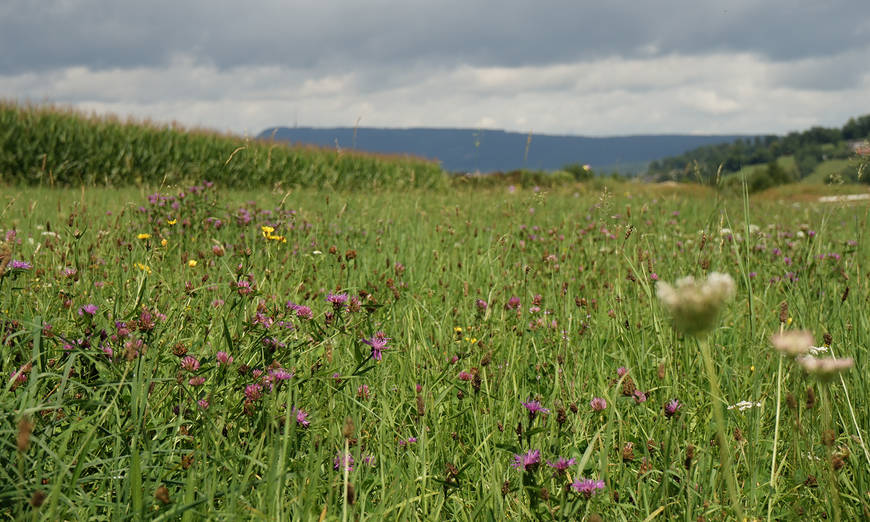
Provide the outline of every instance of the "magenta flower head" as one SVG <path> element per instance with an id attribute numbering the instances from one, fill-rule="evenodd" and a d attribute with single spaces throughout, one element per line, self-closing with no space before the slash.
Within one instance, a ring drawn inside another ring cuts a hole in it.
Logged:
<path id="1" fill-rule="evenodd" d="M 219 365 L 229 365 L 233 362 L 234 358 L 223 351 L 219 351 L 216 355 L 216 359 L 218 360 Z"/>
<path id="2" fill-rule="evenodd" d="M 532 471 L 537 467 L 540 462 L 540 450 L 531 450 L 525 454 L 515 454 L 511 466 L 522 471 L 526 471 L 527 470 Z"/>
<path id="3" fill-rule="evenodd" d="M 307 419 L 308 413 L 304 410 L 293 407 L 291 410 L 291 414 L 295 416 L 295 419 L 298 425 L 306 428 L 309 427 L 310 423 Z"/>
<path id="4" fill-rule="evenodd" d="M 12 259 L 9 265 L 10 270 L 30 270 L 32 267 L 32 265 L 24 261 Z"/>
<path id="5" fill-rule="evenodd" d="M 180 366 L 184 369 L 190 372 L 193 372 L 199 369 L 200 363 L 197 359 L 191 356 L 185 356 L 181 361 Z"/>
<path id="6" fill-rule="evenodd" d="M 538 401 L 531 401 L 529 402 L 522 402 L 522 405 L 528 410 L 530 419 L 532 419 L 539 413 L 544 414 L 548 414 L 551 412 L 542 406 L 542 404 Z"/>
<path id="7" fill-rule="evenodd" d="M 628 370 L 626 367 L 622 366 L 617 369 L 617 376 L 621 378 L 628 374 Z"/>
<path id="8" fill-rule="evenodd" d="M 584 495 L 587 499 L 590 498 L 599 491 L 604 489 L 605 485 L 603 480 L 599 480 L 587 479 L 580 477 L 571 484 L 572 488 L 579 493 Z"/>
<path id="9" fill-rule="evenodd" d="M 333 461 L 335 470 L 345 469 L 349 472 L 353 471 L 354 467 L 354 461 L 353 456 L 349 453 L 344 453 L 338 452 Z"/>
<path id="10" fill-rule="evenodd" d="M 678 411 L 682 408 L 683 404 L 676 399 L 672 399 L 671 401 L 667 402 L 664 406 L 664 410 L 665 416 L 669 419 L 675 415 L 676 415 Z"/>
<path id="11" fill-rule="evenodd" d="M 567 459 L 563 457 L 559 457 L 556 461 L 547 461 L 547 465 L 554 469 L 558 472 L 562 472 L 566 471 L 569 467 L 574 465 L 577 461 L 573 458 Z"/>
<path id="12" fill-rule="evenodd" d="M 482 312 L 487 310 L 486 309 L 488 308 L 488 303 L 485 301 L 481 299 L 477 299 L 476 302 L 476 306 L 478 310 Z"/>
<path id="13" fill-rule="evenodd" d="M 590 401 L 590 405 L 594 412 L 599 412 L 605 410 L 607 406 L 607 403 L 605 399 L 600 397 L 595 397 Z"/>
<path id="14" fill-rule="evenodd" d="M 639 389 L 635 389 L 634 393 L 633 391 L 633 396 L 636 403 L 639 404 L 647 401 L 647 397 L 645 393 Z"/>
<path id="15" fill-rule="evenodd" d="M 329 293 L 326 297 L 326 301 L 332 304 L 335 310 L 340 310 L 344 306 L 348 299 L 348 294 L 344 293 L 339 294 L 335 294 Z"/>
<path id="16" fill-rule="evenodd" d="M 371 347 L 371 357 L 379 362 L 382 358 L 382 351 L 388 348 L 387 344 L 390 339 L 382 331 L 378 331 L 370 338 L 361 341 Z"/>
<path id="17" fill-rule="evenodd" d="M 515 296 L 512 296 L 505 305 L 505 309 L 508 310 L 517 310 L 519 309 L 521 304 L 519 298 Z"/>
<path id="18" fill-rule="evenodd" d="M 87 316 L 91 317 L 95 315 L 98 309 L 97 305 L 92 304 L 88 304 L 79 308 L 78 312 L 79 316 L 83 316 L 87 315 Z"/>

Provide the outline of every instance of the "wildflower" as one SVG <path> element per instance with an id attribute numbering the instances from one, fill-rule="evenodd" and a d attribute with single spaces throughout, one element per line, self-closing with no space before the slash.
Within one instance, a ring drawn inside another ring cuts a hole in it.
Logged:
<path id="1" fill-rule="evenodd" d="M 543 407 L 539 401 L 531 401 L 529 402 L 522 402 L 522 405 L 528 410 L 530 418 L 534 418 L 535 415 L 539 413 L 544 414 L 549 414 L 550 410 Z"/>
<path id="2" fill-rule="evenodd" d="M 223 351 L 220 351 L 215 355 L 219 365 L 229 365 L 233 362 L 234 358 Z"/>
<path id="3" fill-rule="evenodd" d="M 730 275 L 714 272 L 702 283 L 696 282 L 694 278 L 690 276 L 678 280 L 675 288 L 664 282 L 657 283 L 657 295 L 673 317 L 675 326 L 687 334 L 699 334 L 710 329 L 713 325 L 721 309 L 728 300 L 732 299 L 735 293 L 735 284 Z"/>
<path id="4" fill-rule="evenodd" d="M 524 471 L 528 470 L 532 471 L 537 467 L 540 462 L 540 450 L 531 450 L 524 454 L 515 454 L 511 466 L 517 469 Z"/>
<path id="5" fill-rule="evenodd" d="M 78 313 L 79 316 L 84 316 L 86 315 L 91 317 L 95 315 L 98 309 L 97 305 L 92 304 L 88 304 L 79 308 Z"/>
<path id="6" fill-rule="evenodd" d="M 32 267 L 32 265 L 24 261 L 12 259 L 8 266 L 10 270 L 30 270 Z"/>
<path id="7" fill-rule="evenodd" d="M 197 376 L 199 377 L 193 377 L 189 379 L 188 383 L 192 386 L 200 386 L 205 383 L 205 378 L 201 376 Z"/>
<path id="8" fill-rule="evenodd" d="M 548 466 L 554 469 L 558 472 L 562 472 L 566 471 L 568 467 L 573 466 L 577 461 L 573 458 L 567 459 L 563 457 L 559 457 L 555 462 L 551 461 L 547 461 Z"/>
<path id="9" fill-rule="evenodd" d="M 483 312 L 488 308 L 488 303 L 485 301 L 481 299 L 477 299 L 476 302 L 476 306 L 478 310 L 478 311 Z"/>
<path id="10" fill-rule="evenodd" d="M 853 367 L 855 362 L 851 357 L 838 359 L 834 358 L 816 358 L 809 355 L 798 357 L 796 360 L 804 369 L 808 373 L 816 377 L 822 381 L 830 381 L 837 375 Z"/>
<path id="11" fill-rule="evenodd" d="M 786 355 L 795 357 L 807 354 L 812 347 L 814 342 L 812 334 L 808 331 L 786 331 L 773 335 L 770 340 L 776 350 Z"/>
<path id="12" fill-rule="evenodd" d="M 139 270 L 144 272 L 148 274 L 152 274 L 152 270 L 146 265 L 142 263 L 135 263 L 134 266 L 136 266 Z"/>
<path id="13" fill-rule="evenodd" d="M 388 348 L 387 343 L 390 339 L 385 336 L 384 332 L 378 331 L 370 338 L 361 341 L 371 347 L 371 357 L 379 362 L 382 358 L 382 351 Z"/>
<path id="14" fill-rule="evenodd" d="M 348 299 L 348 294 L 344 293 L 340 294 L 335 294 L 329 293 L 326 298 L 326 301 L 332 304 L 334 309 L 337 310 L 341 309 L 345 304 Z"/>
<path id="15" fill-rule="evenodd" d="M 295 415 L 295 419 L 298 425 L 302 426 L 307 428 L 311 423 L 307 420 L 308 412 L 304 411 L 304 410 L 293 407 L 290 414 Z"/>
<path id="16" fill-rule="evenodd" d="M 353 456 L 349 453 L 344 453 L 338 452 L 334 459 L 334 469 L 339 471 L 342 467 L 349 472 L 353 470 L 354 465 L 354 461 Z"/>
<path id="17" fill-rule="evenodd" d="M 207 410 L 210 406 L 209 402 L 205 399 L 201 399 L 197 401 L 197 403 L 203 410 Z"/>
<path id="18" fill-rule="evenodd" d="M 673 399 L 665 404 L 664 409 L 665 416 L 669 419 L 675 415 L 682 408 L 683 404 L 676 399 Z"/>
<path id="19" fill-rule="evenodd" d="M 607 403 L 605 399 L 600 397 L 595 397 L 590 401 L 590 405 L 594 412 L 599 412 L 605 410 L 607 406 Z"/>
<path id="20" fill-rule="evenodd" d="M 367 384 L 363 384 L 358 387 L 357 392 L 357 397 L 360 398 L 367 399 L 370 395 L 370 390 L 368 385 Z"/>
<path id="21" fill-rule="evenodd" d="M 193 372 L 199 369 L 200 363 L 197 359 L 191 356 L 186 356 L 180 361 L 181 368 L 190 372 Z"/>
<path id="22" fill-rule="evenodd" d="M 619 367 L 617 370 L 617 376 L 621 378 L 628 374 L 628 369 L 625 367 Z"/>
<path id="23" fill-rule="evenodd" d="M 587 499 L 590 498 L 600 490 L 605 489 L 605 484 L 603 480 L 586 479 L 581 477 L 572 482 L 571 486 L 575 491 L 584 495 Z"/>
<path id="24" fill-rule="evenodd" d="M 741 401 L 733 405 L 727 406 L 729 410 L 733 409 L 737 409 L 738 411 L 742 411 L 756 407 L 761 407 L 761 402 Z"/>
<path id="25" fill-rule="evenodd" d="M 147 233 L 141 233 L 137 235 L 137 238 L 140 240 L 146 240 L 151 238 L 151 235 Z"/>
<path id="26" fill-rule="evenodd" d="M 418 438 L 414 437 L 410 437 L 407 439 L 403 439 L 398 441 L 398 445 L 401 447 L 404 447 L 412 443 L 416 443 Z"/>
<path id="27" fill-rule="evenodd" d="M 645 393 L 639 389 L 635 389 L 633 393 L 633 397 L 635 401 L 636 405 L 647 401 L 647 397 Z"/>
<path id="28" fill-rule="evenodd" d="M 464 381 L 470 381 L 472 380 L 474 376 L 470 373 L 465 371 L 460 371 L 459 376 L 458 374 L 458 379 Z"/>
<path id="29" fill-rule="evenodd" d="M 258 384 L 254 383 L 249 385 L 245 388 L 244 393 L 247 399 L 251 401 L 255 401 L 262 397 L 262 386 Z"/>
<path id="30" fill-rule="evenodd" d="M 512 296 L 505 305 L 505 309 L 508 310 L 519 310 L 520 306 L 520 300 L 517 296 Z"/>
<path id="31" fill-rule="evenodd" d="M 190 268 L 192 268 L 197 266 L 197 261 L 193 259 L 189 259 L 187 263 Z"/>
<path id="32" fill-rule="evenodd" d="M 280 381 L 292 379 L 294 376 L 294 374 L 282 368 L 276 368 L 278 369 L 273 369 L 269 371 L 269 376 L 274 380 L 278 380 Z"/>

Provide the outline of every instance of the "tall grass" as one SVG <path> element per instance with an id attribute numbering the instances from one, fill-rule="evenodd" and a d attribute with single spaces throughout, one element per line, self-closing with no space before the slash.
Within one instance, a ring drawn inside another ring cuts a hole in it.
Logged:
<path id="1" fill-rule="evenodd" d="M 114 117 L 88 116 L 68 109 L 51 106 L 22 106 L 9 102 L 0 102 L 0 182 L 23 185 L 84 186 L 104 185 L 111 186 L 193 183 L 204 178 L 218 182 L 226 187 L 249 188 L 278 185 L 287 188 L 303 187 L 357 189 L 443 187 L 446 182 L 444 173 L 436 163 L 414 158 L 380 156 L 354 152 L 291 146 L 281 143 L 248 139 L 201 130 L 188 131 L 176 125 L 159 125 L 147 122 L 122 121 Z"/>
<path id="2" fill-rule="evenodd" d="M 226 190 L 218 185 L 178 188 L 154 195 L 134 190 L 6 190 L 0 203 L 0 236 L 12 247 L 12 258 L 32 265 L 7 272 L 0 282 L 0 511 L 9 518 L 88 519 L 545 519 L 734 519 L 715 438 L 725 432 L 740 511 L 752 518 L 819 520 L 840 510 L 844 520 L 867 518 L 870 464 L 866 446 L 870 407 L 865 268 L 867 206 L 842 208 L 792 202 L 717 200 L 697 186 L 693 197 L 633 186 L 580 195 L 570 191 L 389 191 L 371 195 Z M 719 380 L 718 396 L 711 394 L 698 348 L 675 331 L 656 298 L 656 281 L 726 271 L 737 279 L 737 298 L 726 306 L 706 345 Z M 831 336 L 828 352 L 855 358 L 855 368 L 824 389 L 770 348 L 770 334 L 799 327 Z M 390 337 L 379 361 L 372 356 L 379 331 Z M 546 465 L 566 458 L 564 473 Z M 722 423 L 714 423 L 714 405 L 722 407 Z M 822 439 L 829 421 L 834 440 Z M 548 412 L 530 412 L 535 400 Z"/>

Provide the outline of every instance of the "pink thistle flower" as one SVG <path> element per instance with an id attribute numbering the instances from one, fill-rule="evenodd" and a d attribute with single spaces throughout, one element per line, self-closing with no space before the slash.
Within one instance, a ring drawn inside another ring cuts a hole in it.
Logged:
<path id="1" fill-rule="evenodd" d="M 572 488 L 579 493 L 583 494 L 587 499 L 590 498 L 599 491 L 605 489 L 605 484 L 603 480 L 586 479 L 581 477 L 574 481 L 571 485 Z"/>
<path id="2" fill-rule="evenodd" d="M 515 454 L 511 466 L 522 471 L 526 471 L 527 470 L 532 471 L 537 467 L 540 462 L 540 450 L 531 450 L 525 454 Z"/>

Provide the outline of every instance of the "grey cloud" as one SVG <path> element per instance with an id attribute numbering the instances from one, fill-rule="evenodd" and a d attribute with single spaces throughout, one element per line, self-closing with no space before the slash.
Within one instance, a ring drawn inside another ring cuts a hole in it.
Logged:
<path id="1" fill-rule="evenodd" d="M 514 66 L 564 63 L 615 56 L 631 58 L 673 53 L 752 52 L 775 61 L 836 54 L 865 43 L 870 35 L 870 2 L 853 0 L 830 3 L 789 0 L 710 2 L 668 0 L 652 3 L 619 0 L 604 2 L 493 0 L 473 2 L 455 0 L 423 1 L 348 0 L 328 2 L 270 1 L 247 4 L 226 0 L 155 1 L 63 0 L 5 0 L 0 10 L 0 75 L 78 65 L 95 69 L 163 65 L 181 56 L 223 69 L 246 65 L 273 65 L 310 70 L 363 69 L 380 65 L 409 67 Z"/>

